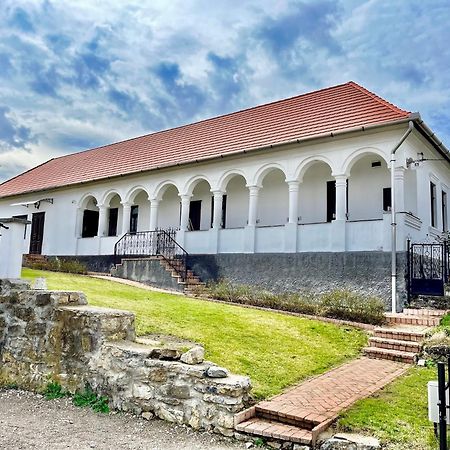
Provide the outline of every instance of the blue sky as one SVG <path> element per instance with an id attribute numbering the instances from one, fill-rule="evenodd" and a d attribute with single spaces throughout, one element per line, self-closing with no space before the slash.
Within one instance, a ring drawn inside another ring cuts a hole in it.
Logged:
<path id="1" fill-rule="evenodd" d="M 449 147 L 450 140 L 450 2 L 446 0 L 291 0 L 226 0 L 213 2 L 204 0 L 76 0 L 0 0 L 0 181 L 53 157 L 221 114 L 332 85 L 354 80 L 403 108 L 419 112 L 428 124 Z"/>

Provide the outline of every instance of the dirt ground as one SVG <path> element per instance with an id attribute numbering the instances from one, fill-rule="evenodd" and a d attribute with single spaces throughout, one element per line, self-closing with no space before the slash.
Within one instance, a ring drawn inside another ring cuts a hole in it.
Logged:
<path id="1" fill-rule="evenodd" d="M 69 398 L 48 401 L 41 396 L 33 393 L 17 390 L 0 390 L 0 450 L 31 449 L 50 450 L 69 449 L 82 450 L 86 449 L 111 450 L 129 449 L 136 450 L 222 450 L 245 449 L 245 443 L 229 440 L 214 434 L 196 432 L 186 427 L 174 425 L 156 419 L 149 421 L 127 414 L 120 413 L 100 414 L 88 409 L 73 406 Z"/>

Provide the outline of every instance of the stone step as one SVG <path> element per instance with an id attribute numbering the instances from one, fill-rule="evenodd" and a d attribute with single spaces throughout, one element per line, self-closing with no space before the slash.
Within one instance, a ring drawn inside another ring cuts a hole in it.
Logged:
<path id="1" fill-rule="evenodd" d="M 375 347 L 367 347 L 363 349 L 363 353 L 369 357 L 375 359 L 383 359 L 400 362 L 414 364 L 416 355 L 413 353 L 402 351 L 388 349 Z"/>
<path id="2" fill-rule="evenodd" d="M 386 313 L 385 315 L 389 324 L 400 324 L 407 325 L 426 326 L 433 327 L 439 325 L 440 321 L 440 317 L 429 316 L 419 315 L 412 315 L 401 313 Z"/>
<path id="3" fill-rule="evenodd" d="M 369 340 L 369 346 L 374 347 L 388 349 L 416 353 L 420 352 L 421 348 L 421 344 L 419 342 L 411 341 L 398 340 L 394 339 L 389 339 L 377 337 L 371 337 Z"/>
<path id="4" fill-rule="evenodd" d="M 437 309 L 429 309 L 425 308 L 421 309 L 405 308 L 402 313 L 406 315 L 417 316 L 437 317 L 441 317 L 447 314 L 447 310 Z"/>
<path id="5" fill-rule="evenodd" d="M 124 340 L 135 341 L 135 317 L 133 313 L 126 311 L 100 307 L 95 307 L 87 305 L 80 305 L 78 306 L 60 306 L 57 310 L 57 314 L 59 318 L 64 324 L 68 323 L 73 328 L 79 330 L 81 335 L 89 329 L 89 333 L 99 333 L 107 340 L 111 341 Z"/>
<path id="6" fill-rule="evenodd" d="M 386 339 L 389 339 L 405 341 L 422 342 L 425 337 L 425 331 L 417 331 L 406 328 L 404 329 L 398 328 L 394 328 L 380 327 L 374 329 L 374 336 Z"/>
<path id="7" fill-rule="evenodd" d="M 236 426 L 236 430 L 240 432 L 250 434 L 267 438 L 278 439 L 285 441 L 306 445 L 311 445 L 313 439 L 312 432 L 295 426 L 286 424 L 257 417 L 254 417 L 246 421 L 240 423 Z"/>

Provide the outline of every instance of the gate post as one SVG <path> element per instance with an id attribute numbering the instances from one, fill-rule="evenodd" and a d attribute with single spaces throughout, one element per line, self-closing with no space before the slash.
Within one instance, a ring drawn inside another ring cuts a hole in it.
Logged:
<path id="1" fill-rule="evenodd" d="M 22 263 L 22 258 L 24 251 L 24 232 L 26 224 L 32 224 L 28 220 L 16 218 L 6 218 L 0 220 L 0 278 L 7 278 L 11 279 L 20 278 Z"/>
<path id="2" fill-rule="evenodd" d="M 411 241 L 408 237 L 407 242 L 407 271 L 406 281 L 407 285 L 407 302 L 408 306 L 410 304 L 411 296 Z"/>

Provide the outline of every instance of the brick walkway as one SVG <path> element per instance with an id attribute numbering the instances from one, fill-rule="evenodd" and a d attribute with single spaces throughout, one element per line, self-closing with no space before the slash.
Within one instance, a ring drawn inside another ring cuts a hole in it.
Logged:
<path id="1" fill-rule="evenodd" d="M 298 422 L 305 419 L 315 422 L 322 422 L 336 416 L 341 411 L 360 399 L 368 396 L 377 391 L 407 370 L 410 366 L 391 361 L 372 359 L 363 357 L 346 364 L 317 377 L 313 378 L 270 400 L 259 403 L 257 407 L 261 412 L 265 410 L 283 417 L 291 417 Z"/>
<path id="2" fill-rule="evenodd" d="M 410 366 L 399 362 L 362 357 L 309 380 L 270 400 L 261 402 L 251 409 L 236 415 L 236 427 L 238 431 L 310 445 L 314 443 L 318 435 L 329 426 L 342 410 L 346 409 L 358 400 L 369 396 L 383 387 L 405 372 Z"/>

